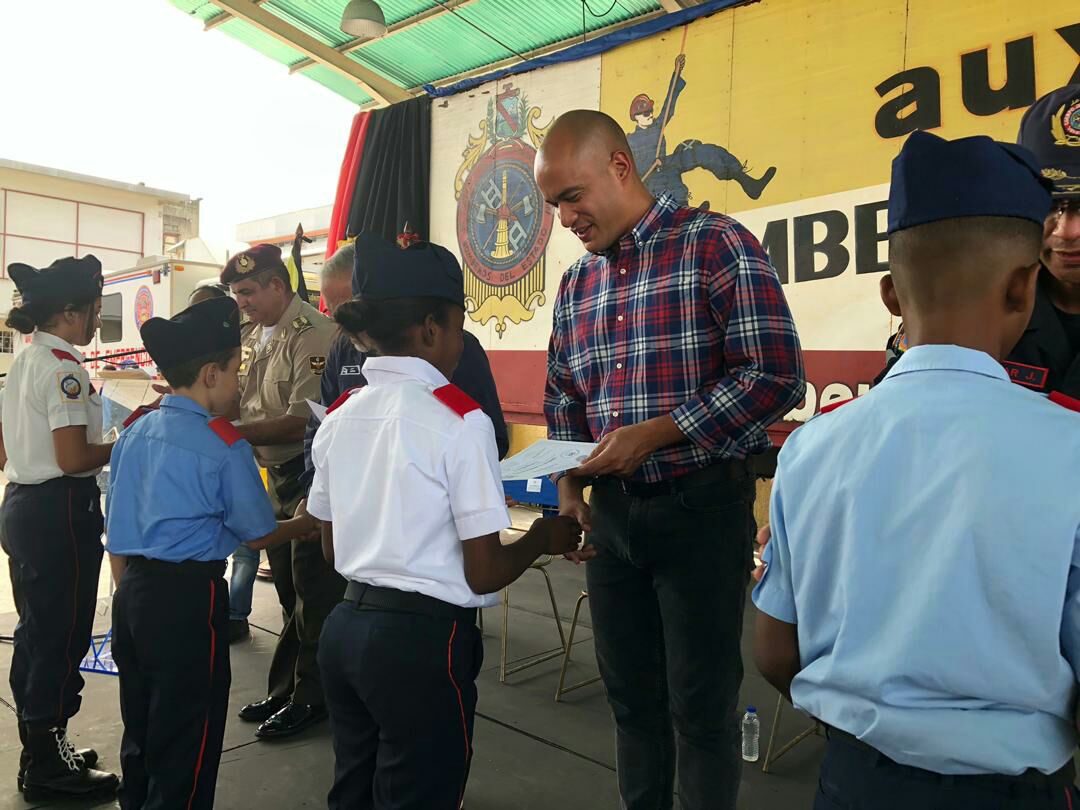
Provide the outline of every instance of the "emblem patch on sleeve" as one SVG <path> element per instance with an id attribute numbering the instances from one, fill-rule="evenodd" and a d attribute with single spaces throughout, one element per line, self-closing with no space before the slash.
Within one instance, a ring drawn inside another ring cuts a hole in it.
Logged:
<path id="1" fill-rule="evenodd" d="M 317 375 L 321 375 L 324 373 L 326 365 L 326 358 L 323 356 L 310 356 L 309 361 L 310 367 L 312 372 Z"/>
<path id="2" fill-rule="evenodd" d="M 78 377 L 71 373 L 61 372 L 57 374 L 59 389 L 64 401 L 69 403 L 74 402 L 78 402 L 81 398 L 83 390 L 82 384 Z"/>

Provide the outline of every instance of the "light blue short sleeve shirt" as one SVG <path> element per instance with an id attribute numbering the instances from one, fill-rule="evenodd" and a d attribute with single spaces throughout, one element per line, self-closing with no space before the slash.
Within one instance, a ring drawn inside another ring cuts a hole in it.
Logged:
<path id="1" fill-rule="evenodd" d="M 1072 755 L 1077 745 L 1073 717 L 1080 653 L 1080 415 L 1010 381 L 1000 364 L 984 353 L 953 346 L 916 346 L 904 354 L 881 384 L 866 395 L 812 421 L 792 434 L 781 453 L 770 506 L 772 537 L 766 551 L 767 573 L 753 593 L 757 608 L 781 621 L 797 624 L 802 668 L 791 686 L 794 704 L 823 722 L 849 732 L 900 763 L 946 774 L 1056 772 Z"/>

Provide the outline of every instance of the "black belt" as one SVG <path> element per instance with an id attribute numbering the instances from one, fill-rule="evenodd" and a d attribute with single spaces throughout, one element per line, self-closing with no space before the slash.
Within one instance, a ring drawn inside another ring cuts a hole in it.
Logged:
<path id="1" fill-rule="evenodd" d="M 467 608 L 451 604 L 427 595 L 371 585 L 350 580 L 345 591 L 344 600 L 362 608 L 419 614 L 435 618 L 475 624 L 476 618 L 476 608 Z"/>
<path id="2" fill-rule="evenodd" d="M 213 579 L 223 578 L 226 569 L 226 560 L 201 561 L 191 560 L 172 562 L 147 558 L 140 556 L 131 556 L 126 558 L 128 566 L 131 570 L 157 574 L 176 575 L 193 575 Z"/>
<path id="3" fill-rule="evenodd" d="M 878 750 L 848 732 L 826 725 L 825 729 L 827 738 L 869 753 L 881 759 L 912 772 L 929 781 L 933 781 L 985 785 L 989 790 L 1022 786 L 1053 791 L 1068 788 L 1074 784 L 1076 772 L 1072 758 L 1057 771 L 1051 774 L 1045 774 L 1033 768 L 1017 775 L 987 774 L 947 775 L 897 763 Z"/>
<path id="4" fill-rule="evenodd" d="M 657 482 L 643 482 L 620 479 L 612 476 L 603 476 L 594 480 L 593 487 L 615 487 L 627 496 L 646 499 L 655 497 L 676 495 L 693 488 L 713 483 L 732 482 L 744 480 L 750 476 L 750 464 L 746 459 L 738 460 L 733 459 L 720 462 L 675 478 Z"/>

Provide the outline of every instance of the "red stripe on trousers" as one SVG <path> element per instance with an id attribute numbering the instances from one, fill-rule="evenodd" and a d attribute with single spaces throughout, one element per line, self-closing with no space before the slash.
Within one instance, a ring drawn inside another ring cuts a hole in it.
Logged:
<path id="1" fill-rule="evenodd" d="M 1073 805 L 1071 793 L 1071 789 L 1068 787 L 1065 788 L 1065 793 L 1067 805 L 1068 810 L 1073 810 Z"/>
<path id="2" fill-rule="evenodd" d="M 213 679 L 216 651 L 216 634 L 213 624 L 213 620 L 216 590 L 216 581 L 210 580 L 210 599 L 208 619 L 208 625 L 210 633 L 210 661 L 209 672 L 211 693 L 213 689 Z M 206 748 L 210 708 L 210 703 L 208 699 L 202 739 L 194 773 L 193 786 L 187 807 L 189 810 L 192 806 L 198 787 L 198 781 L 202 766 Z"/>
<path id="3" fill-rule="evenodd" d="M 450 681 L 457 695 L 463 731 L 465 754 L 465 763 L 467 768 L 471 753 L 471 749 L 461 691 L 454 677 L 452 669 L 453 665 L 453 656 L 452 645 L 456 634 L 457 622 L 455 621 L 453 625 L 448 644 L 448 673 Z M 459 795 L 458 807 L 460 807 L 463 801 L 463 795 L 465 786 L 463 781 L 461 792 Z"/>
<path id="4" fill-rule="evenodd" d="M 68 514 L 69 534 L 72 545 L 72 550 L 75 573 L 75 578 L 73 592 L 72 619 L 65 654 L 67 662 L 67 671 L 60 690 L 57 718 L 58 725 L 63 724 L 64 693 L 68 682 L 71 676 L 73 667 L 70 657 L 71 642 L 77 621 L 78 599 L 80 571 L 77 541 L 73 526 L 73 514 L 72 491 L 69 487 L 68 499 L 69 515 Z"/>

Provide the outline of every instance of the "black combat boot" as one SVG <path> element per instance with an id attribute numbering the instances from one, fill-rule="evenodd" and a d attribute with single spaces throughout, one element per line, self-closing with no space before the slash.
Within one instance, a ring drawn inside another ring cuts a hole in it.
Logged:
<path id="1" fill-rule="evenodd" d="M 24 775 L 30 756 L 27 741 L 26 725 L 21 719 L 18 723 L 19 736 L 22 746 L 17 782 L 18 791 L 22 792 Z M 99 758 L 97 752 L 91 748 L 78 749 L 67 739 L 68 745 L 75 757 L 85 768 L 94 768 L 98 762 Z"/>
<path id="2" fill-rule="evenodd" d="M 57 727 L 29 725 L 25 727 L 25 738 L 24 749 L 28 754 L 22 780 L 24 795 L 31 801 L 47 798 L 84 796 L 90 794 L 106 794 L 115 792 L 119 780 L 114 774 L 98 771 L 88 767 L 76 755 L 75 750 L 68 740 L 63 727 Z"/>

